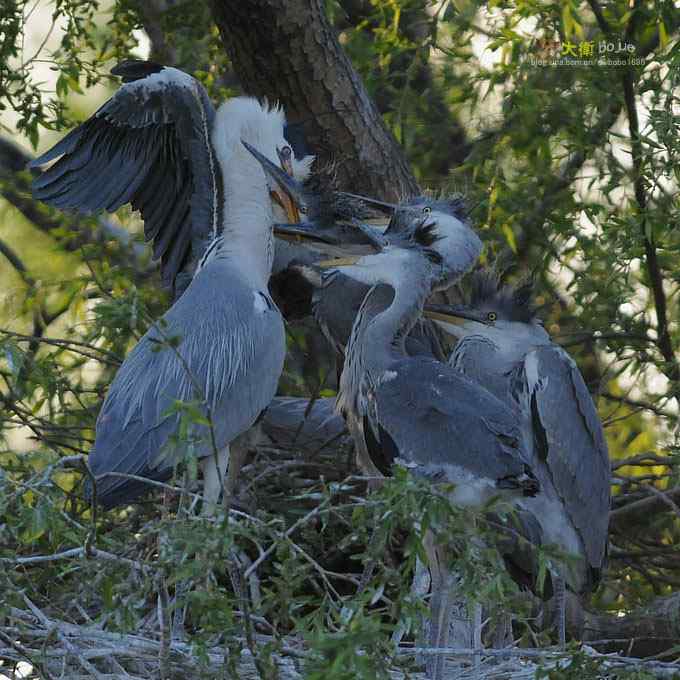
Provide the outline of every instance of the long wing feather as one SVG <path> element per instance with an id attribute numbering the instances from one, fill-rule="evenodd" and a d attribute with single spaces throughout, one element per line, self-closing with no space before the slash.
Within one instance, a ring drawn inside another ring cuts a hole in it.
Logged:
<path id="1" fill-rule="evenodd" d="M 441 481 L 457 481 L 450 474 L 490 480 L 502 487 L 506 484 L 521 486 L 529 473 L 528 458 L 516 420 L 510 410 L 498 399 L 453 369 L 434 360 L 418 357 L 396 363 L 393 370 L 374 391 L 379 430 L 389 435 L 402 460 L 422 473 Z"/>
<path id="2" fill-rule="evenodd" d="M 129 61 L 120 65 L 111 72 L 124 78 L 122 87 L 85 122 L 72 131 L 56 145 L 31 163 L 34 168 L 59 159 L 34 180 L 33 189 L 36 198 L 56 207 L 89 213 L 103 209 L 113 211 L 127 203 L 140 212 L 145 223 L 145 237 L 154 243 L 154 256 L 161 259 L 161 271 L 164 284 L 173 287 L 176 277 L 196 249 L 207 239 L 216 237 L 221 227 L 222 181 L 210 137 L 215 112 L 206 92 L 199 82 L 184 72 L 147 62 Z"/>
<path id="3" fill-rule="evenodd" d="M 610 494 L 610 466 L 604 433 L 594 404 L 576 364 L 561 348 L 554 346 L 539 347 L 526 355 L 524 366 L 531 396 L 532 414 L 537 443 L 545 460 L 556 489 L 561 496 L 572 521 L 583 541 L 589 563 L 595 569 L 601 568 L 606 555 Z"/>

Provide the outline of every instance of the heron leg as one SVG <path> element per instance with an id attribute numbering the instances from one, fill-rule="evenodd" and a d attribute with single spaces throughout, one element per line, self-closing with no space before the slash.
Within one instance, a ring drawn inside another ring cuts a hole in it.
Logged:
<path id="1" fill-rule="evenodd" d="M 435 545 L 433 536 L 428 532 L 424 542 L 429 561 L 432 584 L 431 592 L 429 646 L 437 649 L 449 646 L 451 629 L 454 633 L 452 644 L 457 647 L 470 647 L 471 643 L 470 626 L 466 602 L 461 602 L 458 586 L 458 576 L 447 567 Z M 429 680 L 443 680 L 446 662 L 445 654 L 428 655 L 426 666 L 426 675 Z"/>
<path id="2" fill-rule="evenodd" d="M 433 648 L 443 648 L 448 646 L 450 629 L 451 607 L 455 587 L 453 574 L 438 570 L 432 573 L 432 587 L 430 613 L 429 646 Z M 444 676 L 446 656 L 440 653 L 435 655 L 428 655 L 426 666 L 426 675 L 429 680 L 442 680 Z"/>
<path id="3" fill-rule="evenodd" d="M 231 452 L 226 477 L 224 481 L 224 501 L 225 507 L 228 507 L 231 501 L 237 493 L 240 472 L 245 462 L 249 451 L 257 447 L 262 439 L 262 428 L 258 422 L 249 429 L 240 435 L 231 442 Z"/>
<path id="4" fill-rule="evenodd" d="M 558 639 L 558 643 L 561 649 L 564 649 L 566 645 L 566 585 L 563 576 L 553 575 L 553 579 L 555 594 L 555 610 L 556 624 Z"/>
<path id="5" fill-rule="evenodd" d="M 512 645 L 513 640 L 512 635 L 513 614 L 503 611 L 498 616 L 492 634 L 491 647 L 495 649 L 502 649 Z"/>
<path id="6" fill-rule="evenodd" d="M 472 641 L 472 646 L 475 652 L 479 651 L 483 648 L 482 639 L 482 629 L 483 625 L 482 618 L 482 607 L 481 603 L 475 602 L 473 606 Z M 480 677 L 481 669 L 481 654 L 475 653 L 473 659 L 474 677 Z"/>
<path id="7" fill-rule="evenodd" d="M 423 599 L 427 594 L 430 588 L 431 583 L 430 574 L 428 568 L 420 559 L 416 558 L 416 564 L 410 591 L 412 599 Z M 417 646 L 426 646 L 428 637 L 428 623 L 426 619 L 420 621 Z M 407 627 L 403 623 L 399 623 L 392 635 L 391 641 L 398 647 L 407 631 Z M 421 664 L 425 664 L 425 659 L 418 657 L 417 662 Z"/>
<path id="8" fill-rule="evenodd" d="M 209 517 L 214 516 L 217 509 L 217 505 L 224 482 L 230 456 L 229 444 L 214 455 L 209 455 L 200 460 L 201 468 L 204 482 L 203 493 L 204 502 L 203 507 L 203 515 Z"/>

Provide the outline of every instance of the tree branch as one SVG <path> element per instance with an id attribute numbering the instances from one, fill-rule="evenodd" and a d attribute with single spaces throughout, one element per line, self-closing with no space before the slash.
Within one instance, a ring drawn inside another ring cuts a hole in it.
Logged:
<path id="1" fill-rule="evenodd" d="M 99 245 L 112 239 L 119 247 L 108 255 L 113 264 L 134 268 L 142 278 L 155 269 L 148 264 L 149 258 L 148 249 L 142 243 L 136 243 L 126 230 L 103 218 L 97 218 L 94 223 L 81 218 L 54 218 L 50 210 L 31 197 L 31 189 L 29 180 L 25 170 L 32 157 L 11 141 L 0 136 L 0 195 L 18 210 L 38 229 L 55 237 L 62 247 L 69 252 L 75 252 L 85 245 L 95 244 Z M 66 228 L 73 236 L 66 238 L 54 232 Z"/>
<path id="2" fill-rule="evenodd" d="M 680 367 L 673 346 L 669 331 L 666 296 L 663 285 L 663 274 L 659 265 L 653 229 L 648 227 L 646 212 L 647 206 L 647 198 L 644 175 L 644 160 L 634 88 L 634 70 L 628 66 L 623 76 L 624 100 L 628 119 L 631 142 L 631 151 L 633 168 L 634 190 L 640 216 L 640 227 L 645 253 L 645 263 L 652 293 L 657 320 L 657 345 L 665 363 L 661 369 L 671 382 L 671 393 L 680 403 Z"/>

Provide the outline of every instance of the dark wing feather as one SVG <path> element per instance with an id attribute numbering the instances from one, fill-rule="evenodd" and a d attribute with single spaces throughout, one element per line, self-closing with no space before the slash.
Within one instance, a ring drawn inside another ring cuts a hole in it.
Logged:
<path id="1" fill-rule="evenodd" d="M 206 92 L 200 83 L 186 73 L 147 62 L 125 62 L 111 72 L 123 77 L 124 85 L 91 118 L 73 130 L 49 151 L 32 161 L 31 166 L 36 167 L 60 158 L 33 181 L 34 197 L 60 209 L 75 209 L 85 213 L 101 210 L 114 211 L 128 202 L 144 219 L 146 240 L 153 241 L 154 257 L 160 258 L 164 285 L 173 286 L 177 275 L 206 239 L 214 237 L 221 227 L 222 181 L 210 137 L 215 112 Z"/>
<path id="2" fill-rule="evenodd" d="M 524 448 L 516 419 L 508 408 L 498 399 L 460 373 L 434 360 L 417 357 L 395 363 L 393 373 L 397 374 L 383 381 L 374 391 L 379 429 L 388 433 L 401 458 L 407 464 L 413 464 L 424 474 L 445 480 L 450 466 L 455 466 L 478 478 L 485 478 L 508 484 L 524 480 L 529 471 L 527 453 Z"/>
<path id="3" fill-rule="evenodd" d="M 562 498 L 572 521 L 583 541 L 589 563 L 595 570 L 602 567 L 606 553 L 610 496 L 610 465 L 605 437 L 595 406 L 576 364 L 562 349 L 556 346 L 539 347 L 526 355 L 524 365 L 531 396 L 532 412 L 536 443 L 551 475 L 555 488 Z"/>

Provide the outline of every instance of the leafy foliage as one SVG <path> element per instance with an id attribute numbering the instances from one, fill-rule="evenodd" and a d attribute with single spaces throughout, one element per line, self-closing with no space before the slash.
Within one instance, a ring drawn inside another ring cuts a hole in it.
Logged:
<path id="1" fill-rule="evenodd" d="M 305 678 L 384 678 L 390 666 L 414 667 L 397 654 L 388 637 L 401 624 L 416 642 L 425 604 L 408 590 L 428 528 L 453 547 L 463 594 L 526 614 L 517 631 L 528 644 L 541 637 L 495 549 L 494 527 L 485 515 L 460 511 L 406 474 L 399 474 L 371 496 L 353 476 L 348 452 L 322 451 L 315 456 L 260 447 L 248 461 L 241 510 L 208 521 L 192 512 L 196 461 L 185 460 L 161 508 L 155 500 L 103 515 L 85 503 L 79 458 L 91 448 L 97 411 L 120 360 L 168 303 L 152 267 L 130 249 L 101 238 L 80 238 L 98 227 L 39 208 L 27 214 L 26 176 L 1 170 L 2 193 L 19 210 L 4 208 L 0 228 L 0 258 L 11 265 L 0 274 L 5 299 L 0 340 L 0 589 L 0 616 L 18 616 L 29 600 L 56 620 L 140 634 L 163 629 L 157 614 L 187 607 L 185 626 L 203 672 L 210 678 L 218 648 L 228 675 L 239 677 L 234 652 L 248 647 L 260 677 L 275 677 L 274 666 L 293 641 L 306 643 Z M 437 189 L 459 188 L 467 195 L 487 247 L 487 260 L 499 262 L 511 278 L 533 273 L 546 327 L 575 357 L 598 402 L 614 463 L 615 487 L 609 571 L 591 605 L 620 614 L 678 590 L 678 348 L 680 344 L 678 160 L 680 156 L 678 13 L 672 2 L 510 2 L 373 0 L 328 3 L 344 46 L 424 185 Z M 0 106 L 7 129 L 37 146 L 44 131 L 67 126 L 81 116 L 77 94 L 84 94 L 90 109 L 110 65 L 136 48 L 141 28 L 152 34 L 152 55 L 196 73 L 216 99 L 239 91 L 205 2 L 141 3 L 117 0 L 106 10 L 94 0 L 57 0 L 51 3 L 10 0 L 0 16 Z M 332 358 L 307 326 L 290 329 L 290 356 L 281 389 L 288 394 L 332 394 Z M 572 57 L 564 51 L 592 43 L 597 62 L 599 44 L 631 44 L 640 63 L 539 66 L 536 61 Z M 613 677 L 602 660 L 572 649 L 561 666 L 546 665 L 537 678 Z M 46 42 L 28 50 L 25 37 L 38 16 L 49 17 Z M 191 404 L 178 406 L 187 425 L 201 414 Z M 118 222 L 139 234 L 137 219 L 122 211 Z M 45 85 L 38 66 L 46 61 L 56 75 Z M 39 563 L 31 556 L 61 554 L 70 549 L 77 553 Z M 644 671 L 616 671 L 616 677 L 646 678 Z M 15 618 L 13 624 L 28 634 L 32 620 Z M 665 490 L 676 494 L 654 506 L 648 503 Z M 374 564 L 372 576 L 358 588 L 365 567 Z M 635 501 L 646 501 L 642 511 L 630 510 Z M 48 658 L 30 657 L 36 669 Z"/>

